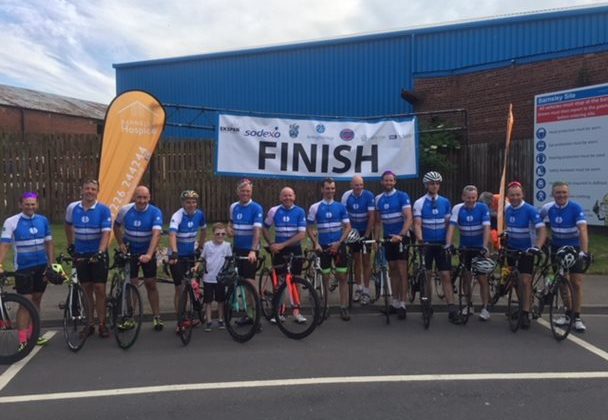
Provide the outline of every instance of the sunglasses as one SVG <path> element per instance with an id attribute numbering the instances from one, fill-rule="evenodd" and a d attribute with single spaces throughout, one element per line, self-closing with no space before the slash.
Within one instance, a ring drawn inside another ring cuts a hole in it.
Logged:
<path id="1" fill-rule="evenodd" d="M 218 236 L 224 236 L 227 234 L 224 232 L 215 232 L 215 235 Z"/>

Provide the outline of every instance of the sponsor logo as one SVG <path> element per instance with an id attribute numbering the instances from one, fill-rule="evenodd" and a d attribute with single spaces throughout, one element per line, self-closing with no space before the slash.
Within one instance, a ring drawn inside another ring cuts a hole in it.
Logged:
<path id="1" fill-rule="evenodd" d="M 33 235 L 37 234 L 38 233 L 38 229 L 35 227 L 30 227 L 29 230 L 29 232 Z"/>
<path id="2" fill-rule="evenodd" d="M 282 221 L 284 222 L 288 222 L 290 221 L 290 217 L 288 216 L 283 216 Z"/>
<path id="3" fill-rule="evenodd" d="M 329 136 L 325 136 L 319 135 L 317 136 L 313 135 L 309 135 L 308 134 L 307 139 L 314 140 L 333 140 L 333 137 Z"/>
<path id="4" fill-rule="evenodd" d="M 353 205 L 353 209 L 357 210 L 359 208 L 359 204 L 358 203 L 354 203 Z"/>
<path id="5" fill-rule="evenodd" d="M 189 221 L 187 224 L 188 228 L 192 228 L 194 224 L 192 221 Z"/>
<path id="6" fill-rule="evenodd" d="M 559 216 L 555 218 L 555 223 L 560 224 L 564 221 L 563 220 L 562 217 Z"/>
<path id="7" fill-rule="evenodd" d="M 466 217 L 466 221 L 468 222 L 472 222 L 473 220 L 473 216 L 469 215 Z"/>
<path id="8" fill-rule="evenodd" d="M 325 216 L 328 220 L 329 219 L 334 215 L 330 212 L 326 212 Z"/>
<path id="9" fill-rule="evenodd" d="M 409 135 L 405 134 L 392 134 L 388 136 L 389 141 L 390 140 L 406 139 Z"/>
<path id="10" fill-rule="evenodd" d="M 511 223 L 514 223 L 515 221 L 515 217 L 511 216 L 509 219 L 510 224 Z"/>
<path id="11" fill-rule="evenodd" d="M 236 220 L 241 220 L 243 218 L 243 214 L 242 213 L 238 213 L 240 214 L 237 214 L 236 218 L 238 219 Z"/>
<path id="12" fill-rule="evenodd" d="M 387 138 L 387 136 L 381 135 L 375 135 L 371 136 L 363 135 L 359 137 L 362 142 L 377 140 L 383 140 Z"/>
<path id="13" fill-rule="evenodd" d="M 354 139 L 355 135 L 354 131 L 350 129 L 347 128 L 342 130 L 341 131 L 339 135 L 340 138 L 345 141 L 350 141 Z"/>
<path id="14" fill-rule="evenodd" d="M 290 124 L 289 127 L 289 136 L 292 138 L 297 138 L 299 134 L 299 125 L 295 124 Z"/>
<path id="15" fill-rule="evenodd" d="M 138 101 L 134 101 L 134 102 L 120 110 L 117 112 L 120 116 L 120 127 L 122 132 L 126 134 L 137 136 L 155 135 L 158 131 L 158 128 L 151 122 L 153 118 L 158 116 L 151 108 Z"/>
<path id="16" fill-rule="evenodd" d="M 245 130 L 244 135 L 245 136 L 249 137 L 268 138 L 280 138 L 281 134 L 277 127 L 273 127 L 275 128 L 272 130 L 259 129 Z"/>
<path id="17" fill-rule="evenodd" d="M 240 128 L 239 127 L 221 126 L 220 129 L 220 131 L 225 132 L 229 132 L 236 133 L 240 132 Z"/>
<path id="18" fill-rule="evenodd" d="M 81 219 L 82 223 L 88 223 L 90 219 L 89 218 L 88 216 L 83 216 Z"/>
<path id="19" fill-rule="evenodd" d="M 141 227 L 142 225 L 142 221 L 140 220 L 135 220 L 133 223 L 134 227 Z"/>
<path id="20" fill-rule="evenodd" d="M 317 124 L 315 127 L 316 132 L 320 134 L 323 134 L 325 131 L 325 126 L 322 124 Z"/>

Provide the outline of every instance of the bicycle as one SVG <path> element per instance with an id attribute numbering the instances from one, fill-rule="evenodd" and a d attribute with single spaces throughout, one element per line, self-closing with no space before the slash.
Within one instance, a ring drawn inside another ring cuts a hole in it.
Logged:
<path id="1" fill-rule="evenodd" d="M 111 276 L 110 292 L 106 299 L 107 313 L 110 319 L 110 326 L 119 347 L 126 350 L 132 346 L 136 341 L 140 331 L 143 318 L 143 311 L 140 294 L 137 287 L 132 283 L 130 277 L 131 256 L 130 252 L 124 253 L 117 249 L 114 250 L 114 263 L 109 269 L 116 269 Z"/>
<path id="2" fill-rule="evenodd" d="M 371 240 L 364 239 L 359 241 L 362 245 L 362 253 L 367 253 L 367 247 L 364 245 L 374 244 L 378 244 L 373 263 L 371 280 L 374 282 L 376 292 L 374 302 L 382 298 L 384 301 L 384 312 L 386 324 L 390 324 L 390 302 L 392 298 L 392 289 L 389 274 L 389 266 L 386 257 L 385 244 L 390 242 L 390 238 L 383 238 L 385 239 Z"/>
<path id="3" fill-rule="evenodd" d="M 277 267 L 273 267 L 272 273 L 273 281 L 273 285 L 278 285 L 274 291 L 272 302 L 272 314 L 271 318 L 277 325 L 283 334 L 292 339 L 301 339 L 306 337 L 311 334 L 319 323 L 320 311 L 319 299 L 313 286 L 309 281 L 298 276 L 294 276 L 291 272 L 294 260 L 303 257 L 290 254 L 284 256 L 285 262 L 283 266 L 286 271 L 282 274 L 278 274 Z"/>
<path id="4" fill-rule="evenodd" d="M 177 333 L 184 346 L 188 345 L 191 339 L 193 328 L 199 324 L 204 322 L 204 310 L 203 295 L 201 291 L 202 276 L 205 271 L 204 264 L 199 267 L 195 266 L 187 270 L 182 281 L 182 289 L 178 301 L 177 328 Z M 194 263 L 199 262 L 204 263 L 204 259 L 199 261 L 191 261 Z"/>
<path id="5" fill-rule="evenodd" d="M 323 274 L 320 261 L 320 255 L 314 250 L 305 251 L 305 258 L 306 264 L 304 277 L 312 286 L 317 296 L 319 305 L 319 316 L 317 321 L 317 325 L 321 325 L 329 316 L 329 292 L 327 283 L 323 281 Z"/>
<path id="6" fill-rule="evenodd" d="M 425 252 L 431 248 L 441 248 L 443 251 L 443 245 L 437 244 L 424 243 L 422 244 L 413 244 L 408 247 L 417 249 L 418 251 L 415 255 L 417 258 L 417 270 L 414 276 L 414 280 L 417 285 L 419 292 L 419 297 L 423 323 L 424 328 L 427 329 L 430 327 L 430 322 L 433 314 L 432 301 L 432 290 L 431 290 L 433 282 L 429 282 L 427 278 L 427 271 L 424 260 Z"/>
<path id="7" fill-rule="evenodd" d="M 94 320 L 92 316 L 92 308 L 84 289 L 78 279 L 77 271 L 74 264 L 79 261 L 90 262 L 92 258 L 75 258 L 60 254 L 56 259 L 58 264 L 68 263 L 72 268 L 67 280 L 68 292 L 65 302 L 62 302 L 58 305 L 60 310 L 63 310 L 63 326 L 64 338 L 69 349 L 74 352 L 79 351 L 84 345 L 90 334 L 90 327 L 93 326 Z"/>
<path id="8" fill-rule="evenodd" d="M 222 283 L 226 289 L 225 312 L 224 312 L 226 328 L 233 339 L 238 342 L 243 343 L 248 341 L 261 329 L 260 324 L 260 312 L 261 312 L 259 295 L 253 285 L 239 274 L 236 262 L 240 260 L 248 260 L 248 257 L 239 257 L 234 256 L 226 256 L 224 265 L 221 271 L 218 275 L 218 283 Z M 263 265 L 264 258 L 258 259 L 258 267 L 256 271 Z"/>
<path id="9" fill-rule="evenodd" d="M 469 257 L 476 257 L 480 254 L 481 248 L 458 248 L 456 251 L 459 258 L 459 265 L 452 271 L 451 278 L 452 285 L 457 285 L 458 304 L 459 308 L 458 313 L 458 319 L 457 323 L 464 325 L 467 323 L 473 311 L 472 294 L 475 280 L 479 281 L 478 279 L 479 273 L 472 269 L 470 271 L 465 268 L 465 260 Z M 467 270 L 470 274 L 470 278 L 467 278 Z"/>
<path id="10" fill-rule="evenodd" d="M 25 297 L 15 293 L 5 292 L 4 287 L 8 285 L 8 278 L 16 279 L 20 274 L 13 272 L 4 272 L 0 274 L 0 364 L 11 364 L 20 360 L 27 356 L 35 346 L 40 332 L 40 320 L 38 311 L 34 304 Z M 24 337 L 26 341 L 22 341 Z"/>
<path id="11" fill-rule="evenodd" d="M 537 306 L 534 314 L 535 318 L 541 317 L 543 313 L 545 306 L 549 305 L 549 322 L 553 337 L 558 341 L 564 340 L 570 333 L 574 323 L 573 308 L 574 291 L 571 283 L 568 277 L 570 270 L 577 262 L 578 257 L 575 248 L 570 246 L 565 246 L 558 249 L 556 253 L 557 271 L 554 276 L 548 276 L 543 278 L 542 284 L 537 285 L 539 288 L 534 290 L 534 296 L 537 301 Z M 586 272 L 592 261 L 591 255 L 590 257 L 583 260 L 582 273 Z M 545 266 L 550 266 L 550 258 L 547 257 L 544 265 L 541 265 L 541 271 L 544 271 Z"/>

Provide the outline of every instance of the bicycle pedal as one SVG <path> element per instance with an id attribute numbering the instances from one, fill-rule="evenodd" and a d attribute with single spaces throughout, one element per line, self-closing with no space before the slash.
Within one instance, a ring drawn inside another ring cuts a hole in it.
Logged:
<path id="1" fill-rule="evenodd" d="M 61 310 L 64 310 L 65 308 L 65 304 L 66 303 L 62 302 L 58 304 L 58 308 Z"/>

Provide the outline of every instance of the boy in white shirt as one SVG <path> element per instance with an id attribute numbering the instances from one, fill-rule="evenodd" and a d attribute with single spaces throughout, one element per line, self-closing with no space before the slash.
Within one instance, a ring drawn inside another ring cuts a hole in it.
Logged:
<path id="1" fill-rule="evenodd" d="M 212 331 L 212 309 L 211 304 L 213 301 L 217 302 L 218 310 L 218 329 L 224 329 L 224 310 L 225 292 L 223 284 L 218 286 L 217 277 L 225 262 L 225 257 L 233 255 L 230 243 L 225 241 L 226 235 L 226 227 L 221 223 L 216 223 L 212 226 L 213 232 L 213 239 L 209 241 L 205 242 L 201 255 L 206 261 L 206 273 L 203 278 L 203 300 L 206 305 L 206 324 L 205 331 L 208 332 Z"/>

